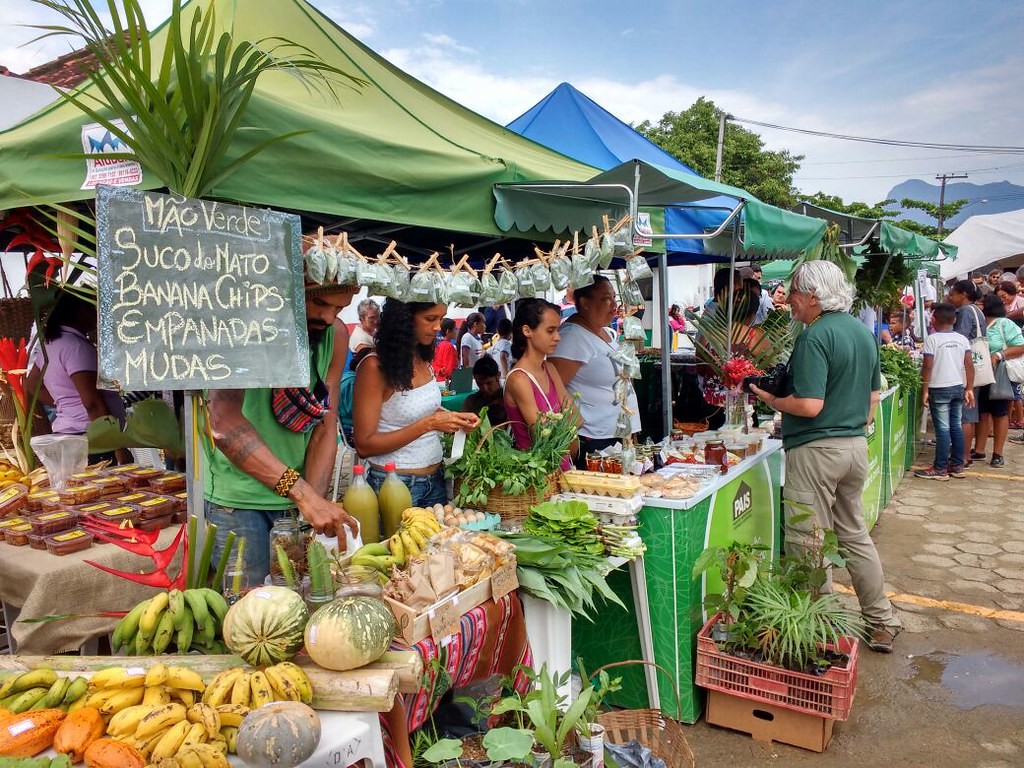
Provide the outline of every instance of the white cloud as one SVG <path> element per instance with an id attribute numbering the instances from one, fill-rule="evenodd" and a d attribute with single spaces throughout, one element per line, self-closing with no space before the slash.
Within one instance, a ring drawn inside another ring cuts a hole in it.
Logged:
<path id="1" fill-rule="evenodd" d="M 361 41 L 373 37 L 378 27 L 378 22 L 375 14 L 371 8 L 362 5 L 349 3 L 342 4 L 337 2 L 318 0 L 313 0 L 313 4 L 317 6 L 321 11 L 349 34 Z"/>
<path id="2" fill-rule="evenodd" d="M 424 33 L 423 38 L 430 45 L 465 54 L 474 54 L 477 52 L 472 47 L 466 46 L 459 43 L 452 36 L 442 33 Z"/>

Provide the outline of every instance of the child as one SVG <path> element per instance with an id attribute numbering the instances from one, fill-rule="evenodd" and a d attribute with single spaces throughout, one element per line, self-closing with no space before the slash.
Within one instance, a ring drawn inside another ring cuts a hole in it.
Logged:
<path id="1" fill-rule="evenodd" d="M 497 339 L 493 341 L 488 353 L 498 364 L 501 380 L 503 384 L 512 366 L 511 353 L 512 321 L 503 317 L 499 322 L 497 328 Z"/>
<path id="2" fill-rule="evenodd" d="M 467 397 L 463 404 L 462 411 L 478 414 L 483 407 L 488 407 L 488 418 L 492 426 L 505 423 L 508 419 L 504 402 L 504 394 L 501 383 L 497 363 L 492 357 L 486 355 L 477 360 L 473 367 L 473 374 L 478 390 Z"/>
<path id="3" fill-rule="evenodd" d="M 455 321 L 449 318 L 444 318 L 441 323 L 439 337 L 435 348 L 435 352 L 432 364 L 436 380 L 443 383 L 449 380 L 453 371 L 458 368 L 458 353 L 455 346 L 455 341 L 457 330 Z"/>
<path id="4" fill-rule="evenodd" d="M 946 481 L 951 477 L 962 478 L 966 476 L 963 465 L 964 441 L 962 426 L 962 405 L 965 401 L 969 407 L 973 407 L 974 401 L 973 387 L 974 373 L 970 344 L 964 336 L 952 330 L 956 317 L 956 309 L 952 304 L 942 303 L 933 306 L 933 322 L 936 330 L 924 341 L 923 388 L 923 403 L 929 407 L 935 431 L 936 451 L 933 467 L 915 471 L 916 477 Z"/>
<path id="5" fill-rule="evenodd" d="M 904 311 L 898 310 L 889 314 L 889 332 L 891 337 L 891 341 L 905 349 L 910 350 L 916 349 L 917 340 L 907 322 L 907 318 Z"/>

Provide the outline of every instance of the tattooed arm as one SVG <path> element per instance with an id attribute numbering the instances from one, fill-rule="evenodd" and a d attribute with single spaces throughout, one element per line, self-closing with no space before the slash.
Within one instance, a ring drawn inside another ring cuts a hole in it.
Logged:
<path id="1" fill-rule="evenodd" d="M 337 320 L 334 325 L 334 347 L 333 356 L 326 375 L 325 384 L 330 394 L 329 413 L 322 423 L 313 430 L 305 457 L 305 479 L 322 497 L 326 496 L 335 465 L 338 443 L 338 397 L 340 390 L 340 382 L 349 350 L 349 337 L 347 328 L 343 322 Z"/>
<path id="2" fill-rule="evenodd" d="M 244 472 L 273 490 L 287 467 L 273 452 L 242 412 L 245 390 L 210 390 L 208 405 L 212 435 L 216 445 L 232 463 Z M 342 524 L 347 524 L 355 534 L 355 521 L 338 506 L 327 501 L 305 480 L 299 479 L 292 488 L 289 495 L 303 515 L 317 531 L 332 535 L 339 533 Z"/>

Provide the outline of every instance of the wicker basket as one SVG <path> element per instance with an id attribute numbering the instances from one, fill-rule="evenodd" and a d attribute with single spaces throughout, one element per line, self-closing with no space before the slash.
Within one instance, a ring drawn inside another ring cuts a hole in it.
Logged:
<path id="1" fill-rule="evenodd" d="M 677 704 L 677 719 L 666 717 L 660 710 L 648 709 L 609 711 L 598 716 L 598 723 L 605 728 L 605 743 L 623 744 L 634 739 L 652 751 L 655 756 L 665 761 L 667 768 L 695 768 L 695 757 L 685 737 L 681 723 L 681 702 L 676 682 L 664 667 L 652 662 L 631 660 L 609 664 L 594 671 L 592 678 L 601 672 L 615 667 L 639 664 L 655 667 L 667 677 L 672 684 Z"/>
<path id="2" fill-rule="evenodd" d="M 492 489 L 488 495 L 486 505 L 486 511 L 500 515 L 503 524 L 514 525 L 519 525 L 523 523 L 528 515 L 531 507 L 549 499 L 558 492 L 558 483 L 559 471 L 548 475 L 545 487 L 539 490 L 530 488 L 523 494 L 514 496 L 505 494 L 500 486 Z M 456 479 L 455 484 L 456 495 L 462 483 L 461 479 Z"/>

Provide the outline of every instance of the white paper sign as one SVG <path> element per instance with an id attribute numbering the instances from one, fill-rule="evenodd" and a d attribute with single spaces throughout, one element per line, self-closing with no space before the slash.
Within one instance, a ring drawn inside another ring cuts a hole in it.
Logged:
<path id="1" fill-rule="evenodd" d="M 638 212 L 632 240 L 634 247 L 647 247 L 652 245 L 653 241 L 653 231 L 649 212 Z"/>
<path id="2" fill-rule="evenodd" d="M 142 169 L 138 161 L 106 158 L 103 155 L 126 153 L 132 151 L 120 138 L 114 135 L 106 128 L 96 123 L 83 125 L 81 134 L 83 151 L 92 157 L 86 160 L 86 177 L 80 189 L 92 189 L 101 184 L 115 186 L 133 186 L 142 183 Z M 122 120 L 113 120 L 114 124 L 127 133 L 127 129 Z"/>

